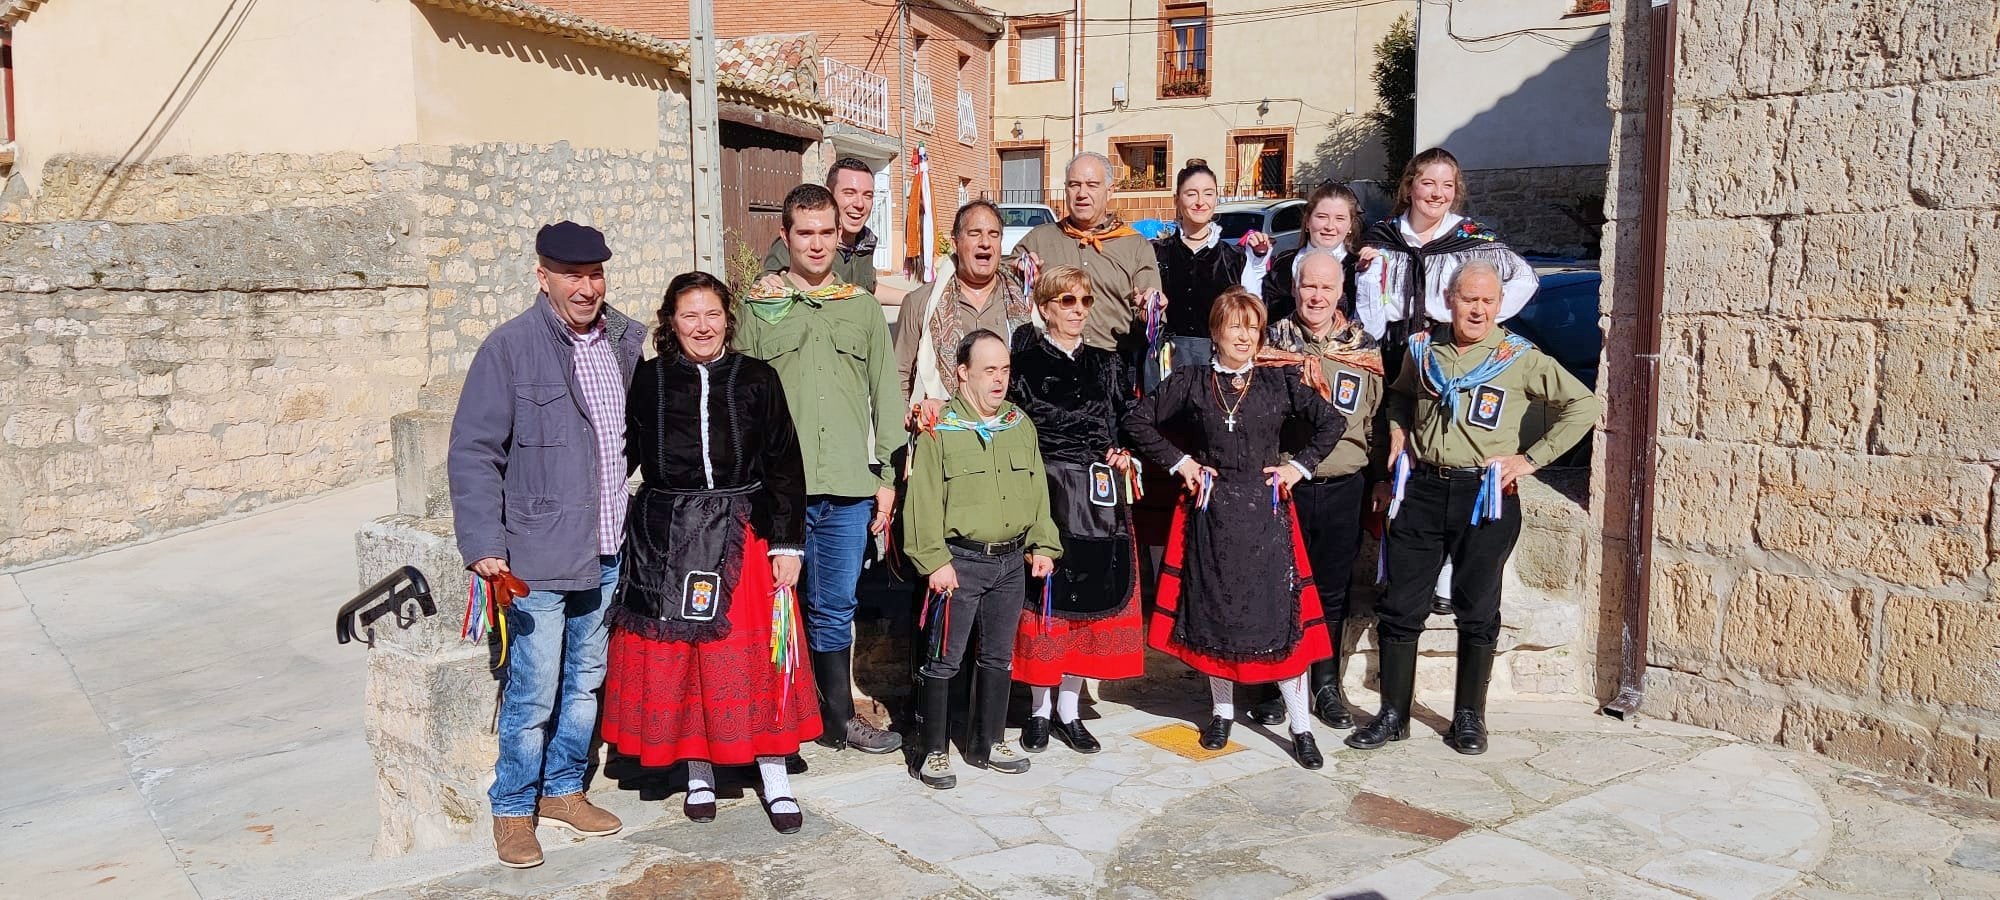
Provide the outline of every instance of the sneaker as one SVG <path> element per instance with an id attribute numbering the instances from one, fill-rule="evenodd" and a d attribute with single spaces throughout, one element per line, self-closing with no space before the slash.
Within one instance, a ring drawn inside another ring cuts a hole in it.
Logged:
<path id="1" fill-rule="evenodd" d="M 856 717 L 849 720 L 846 727 L 846 742 L 847 746 L 872 754 L 883 754 L 893 752 L 902 747 L 903 737 L 896 732 L 879 729 L 860 717 Z"/>
<path id="2" fill-rule="evenodd" d="M 935 751 L 927 754 L 922 761 L 917 772 L 920 779 L 925 785 L 934 789 L 945 790 L 955 788 L 956 778 L 952 770 L 949 754 L 943 751 Z"/>
<path id="3" fill-rule="evenodd" d="M 513 868 L 529 868 L 543 864 L 543 854 L 534 830 L 534 816 L 494 816 L 493 821 L 494 840 L 498 858 L 502 865 Z"/>
<path id="4" fill-rule="evenodd" d="M 622 829 L 622 822 L 617 816 L 590 803 L 584 791 L 559 797 L 543 797 L 538 801 L 537 814 L 542 823 L 559 826 L 586 837 L 610 835 Z"/>
<path id="5" fill-rule="evenodd" d="M 1018 774 L 1027 772 L 1032 761 L 1025 755 L 1015 750 L 1011 744 L 1003 740 L 991 745 L 984 757 L 974 762 L 981 767 L 1004 774 Z"/>

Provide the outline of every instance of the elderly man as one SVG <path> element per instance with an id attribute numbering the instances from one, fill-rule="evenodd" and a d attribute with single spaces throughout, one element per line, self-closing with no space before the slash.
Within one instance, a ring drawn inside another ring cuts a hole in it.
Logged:
<path id="1" fill-rule="evenodd" d="M 879 238 L 867 225 L 875 205 L 875 176 L 867 163 L 852 157 L 841 157 L 828 170 L 824 185 L 835 197 L 839 234 L 833 269 L 842 281 L 856 285 L 883 301 L 900 301 L 904 292 L 894 287 L 879 285 L 873 257 Z M 763 261 L 763 270 L 768 273 L 782 272 L 793 265 L 785 239 L 782 235 L 773 242 Z"/>
<path id="2" fill-rule="evenodd" d="M 1382 706 L 1376 718 L 1347 737 L 1348 746 L 1370 750 L 1407 737 L 1418 644 L 1438 570 L 1448 557 L 1455 566 L 1452 586 L 1458 631 L 1456 698 L 1446 742 L 1462 755 L 1482 754 L 1488 745 L 1484 718 L 1487 684 L 1500 631 L 1502 570 L 1521 529 L 1516 481 L 1564 453 L 1588 432 L 1602 407 L 1595 395 L 1534 345 L 1496 325 L 1502 314 L 1503 276 L 1490 261 L 1470 258 L 1452 273 L 1446 288 L 1451 322 L 1410 335 L 1407 358 L 1386 399 L 1390 460 L 1409 450 L 1412 468 L 1403 494 L 1393 506 L 1386 553 L 1390 585 L 1377 613 Z M 1525 445 L 1521 429 L 1524 412 L 1538 402 L 1556 413 L 1544 436 Z"/>
<path id="3" fill-rule="evenodd" d="M 890 753 L 901 746 L 901 737 L 855 717 L 851 683 L 853 620 L 858 605 L 856 590 L 869 535 L 886 531 L 895 497 L 889 462 L 905 415 L 887 323 L 874 297 L 834 272 L 839 230 L 835 196 L 823 186 L 807 184 L 794 188 L 785 199 L 781 218 L 789 265 L 776 279 L 766 278 L 744 300 L 734 344 L 743 353 L 767 361 L 777 370 L 800 441 L 808 490 L 802 593 L 807 641 L 819 689 L 824 730 L 819 743 L 837 749 L 851 747 L 872 753 Z"/>
<path id="4" fill-rule="evenodd" d="M 1121 338 L 1129 332 L 1148 297 L 1162 288 L 1153 245 L 1110 211 L 1112 166 L 1106 156 L 1089 151 L 1073 158 L 1065 169 L 1066 217 L 1060 221 L 1035 227 L 1018 242 L 1014 255 L 1025 271 L 1038 272 L 1057 265 L 1075 266 L 1088 274 L 1096 289 L 1096 301 L 1086 324 L 1084 343 L 1119 353 Z"/>
<path id="5" fill-rule="evenodd" d="M 536 239 L 538 295 L 532 307 L 494 330 L 476 353 L 451 426 L 448 470 L 457 544 L 467 567 L 483 580 L 521 579 L 530 591 L 505 610 L 511 641 L 498 717 L 498 758 L 489 795 L 498 859 L 509 868 L 539 865 L 543 856 L 534 831 L 537 819 L 589 836 L 612 834 L 622 828 L 618 817 L 591 804 L 584 793 L 584 774 L 606 667 L 607 633 L 604 614 L 615 585 L 626 511 L 625 400 L 645 339 L 645 327 L 607 306 L 604 261 L 612 256 L 599 230 L 565 221 L 542 228 Z"/>
<path id="6" fill-rule="evenodd" d="M 954 271 L 949 278 L 919 287 L 906 296 L 896 332 L 895 347 L 900 385 L 913 410 L 933 420 L 958 390 L 954 353 L 961 337 L 983 328 L 1009 338 L 1019 326 L 1032 322 L 1035 314 L 1021 284 L 1001 271 L 1002 220 L 997 208 L 986 200 L 975 200 L 960 208 L 952 224 Z"/>

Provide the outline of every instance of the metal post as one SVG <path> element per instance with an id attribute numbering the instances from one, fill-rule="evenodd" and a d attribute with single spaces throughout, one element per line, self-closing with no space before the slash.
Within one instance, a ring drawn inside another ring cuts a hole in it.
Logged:
<path id="1" fill-rule="evenodd" d="M 712 0 L 691 0 L 689 9 L 690 59 L 691 157 L 693 171 L 694 245 L 695 268 L 722 276 L 723 239 L 717 82 Z"/>

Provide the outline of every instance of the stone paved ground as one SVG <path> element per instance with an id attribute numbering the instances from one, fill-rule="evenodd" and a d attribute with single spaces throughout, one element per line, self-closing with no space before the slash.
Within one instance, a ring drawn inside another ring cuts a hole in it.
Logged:
<path id="1" fill-rule="evenodd" d="M 370 895 L 385 900 L 538 896 L 561 898 L 973 898 L 1105 897 L 1132 900 L 1345 897 L 1796 897 L 2000 897 L 2000 826 L 1991 807 L 1900 789 L 1814 759 L 1667 722 L 1605 720 L 1581 702 L 1509 701 L 1495 713 L 1493 749 L 1483 757 L 1460 757 L 1421 726 L 1409 742 L 1367 755 L 1342 748 L 1321 772 L 1302 771 L 1262 729 L 1238 725 L 1239 752 L 1196 764 L 1132 738 L 1133 733 L 1180 720 L 1197 710 L 1151 689 L 1132 706 L 1101 699 L 1090 723 L 1108 748 L 1085 757 L 1054 743 L 1027 775 L 1005 776 L 960 767 L 958 790 L 924 790 L 893 760 L 808 749 L 809 773 L 794 778 L 809 813 L 806 830 L 789 838 L 771 832 L 752 792 L 729 789 L 716 822 L 698 826 L 681 819 L 673 780 L 628 780 L 598 787 L 593 795 L 625 816 L 629 827 L 620 837 L 584 842 L 544 828 L 550 862 L 522 872 L 486 865 L 425 884 Z"/>

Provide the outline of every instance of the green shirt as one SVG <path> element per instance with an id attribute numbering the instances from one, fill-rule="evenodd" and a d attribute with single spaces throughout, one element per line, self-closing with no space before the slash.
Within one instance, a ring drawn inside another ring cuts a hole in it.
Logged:
<path id="1" fill-rule="evenodd" d="M 834 254 L 832 270 L 842 282 L 856 285 L 873 294 L 877 287 L 877 273 L 872 261 L 876 242 L 873 234 L 864 227 L 858 246 L 850 246 L 842 242 Z M 764 273 L 783 272 L 791 267 L 789 251 L 782 237 L 774 241 L 763 261 Z"/>
<path id="2" fill-rule="evenodd" d="M 738 351 L 767 362 L 777 370 L 800 442 L 809 494 L 842 497 L 867 497 L 893 482 L 887 464 L 901 429 L 904 407 L 897 389 L 896 368 L 888 328 L 880 306 L 872 295 L 864 293 L 817 307 L 797 302 L 778 323 L 764 322 L 739 301 L 736 312 L 737 330 L 733 343 Z"/>
<path id="3" fill-rule="evenodd" d="M 905 551 L 914 564 L 928 575 L 952 560 L 946 539 L 956 537 L 985 542 L 1002 542 L 1025 536 L 1028 550 L 1054 559 L 1062 556 L 1059 536 L 1051 517 L 1049 496 L 1035 426 L 1024 417 L 1014 427 L 994 433 L 990 445 L 973 431 L 941 430 L 917 437 L 903 512 Z M 976 421 L 979 417 L 961 397 L 948 404 L 962 418 Z M 997 415 L 1004 417 L 1015 406 L 1004 401 Z"/>
<path id="4" fill-rule="evenodd" d="M 1448 419 L 1437 399 L 1420 387 L 1416 377 L 1417 358 L 1407 358 L 1388 395 L 1387 414 L 1392 429 L 1404 432 L 1414 459 L 1440 467 L 1477 467 L 1496 457 L 1523 454 L 1538 467 L 1553 461 L 1587 435 L 1602 410 L 1600 400 L 1586 387 L 1541 350 L 1529 348 L 1491 382 L 1461 391 L 1457 415 Z M 1462 351 L 1452 344 L 1449 324 L 1433 328 L 1433 349 L 1447 378 L 1455 378 L 1484 362 L 1500 345 L 1506 330 L 1496 325 L 1483 340 Z M 1534 404 L 1545 405 L 1554 417 L 1542 437 L 1524 446 L 1522 419 Z M 1482 396 L 1495 400 L 1492 409 L 1480 410 Z"/>

